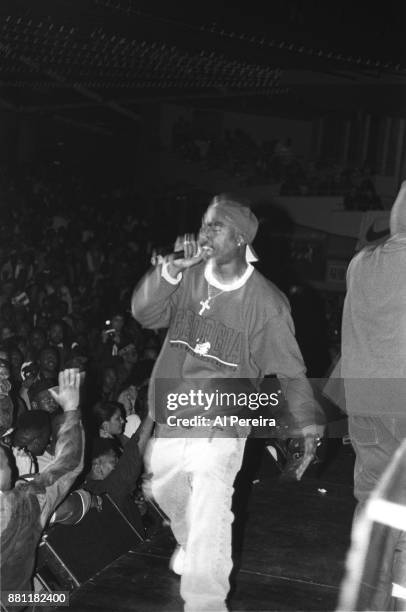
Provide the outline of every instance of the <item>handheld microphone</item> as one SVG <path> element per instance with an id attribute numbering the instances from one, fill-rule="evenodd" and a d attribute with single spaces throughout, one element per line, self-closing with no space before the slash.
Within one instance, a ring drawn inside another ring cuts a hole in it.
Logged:
<path id="1" fill-rule="evenodd" d="M 183 259 L 185 256 L 185 252 L 183 248 L 181 251 L 174 251 L 170 253 L 166 253 L 173 255 L 173 259 L 176 260 Z"/>
<path id="2" fill-rule="evenodd" d="M 184 259 L 185 257 L 185 253 L 184 249 L 177 251 L 173 251 L 173 248 L 162 248 L 157 250 L 157 255 L 162 255 L 160 256 L 164 257 L 168 255 L 173 255 L 173 259 L 175 260 Z M 202 250 L 201 246 L 199 244 L 197 254 L 194 256 L 198 257 L 201 254 Z"/>

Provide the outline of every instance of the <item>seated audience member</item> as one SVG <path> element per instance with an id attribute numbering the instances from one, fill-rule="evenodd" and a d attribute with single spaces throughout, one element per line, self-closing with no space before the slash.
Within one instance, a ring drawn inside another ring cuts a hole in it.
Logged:
<path id="1" fill-rule="evenodd" d="M 54 385 L 58 384 L 57 383 L 57 376 L 59 364 L 59 357 L 58 353 L 56 349 L 52 347 L 46 347 L 41 350 L 39 358 L 39 376 L 40 380 L 49 380 L 54 381 Z"/>
<path id="2" fill-rule="evenodd" d="M 11 449 L 0 444 L 0 515 L 2 528 L 0 536 L 0 564 L 2 591 L 32 591 L 31 582 L 34 569 L 36 550 L 44 527 L 55 509 L 63 500 L 83 466 L 83 431 L 78 410 L 80 377 L 76 370 L 65 370 L 59 374 L 59 393 L 53 393 L 54 398 L 62 408 L 63 415 L 55 451 L 55 458 L 44 474 L 38 474 L 29 482 L 20 481 L 14 482 L 14 464 Z"/>

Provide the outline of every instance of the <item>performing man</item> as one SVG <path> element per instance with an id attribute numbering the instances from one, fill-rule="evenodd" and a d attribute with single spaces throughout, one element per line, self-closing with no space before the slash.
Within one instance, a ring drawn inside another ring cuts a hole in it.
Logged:
<path id="1" fill-rule="evenodd" d="M 172 559 L 172 568 L 181 575 L 181 592 L 186 612 L 208 611 L 225 612 L 232 563 L 231 552 L 232 500 L 234 480 L 241 466 L 247 433 L 237 426 L 221 428 L 172 427 L 162 418 L 166 389 L 173 397 L 190 391 L 198 380 L 205 391 L 242 389 L 242 381 L 251 380 L 255 390 L 267 374 L 277 375 L 294 421 L 297 435 L 317 437 L 322 434 L 324 418 L 305 376 L 305 366 L 296 341 L 287 298 L 251 265 L 253 254 L 250 245 L 257 232 L 258 222 L 251 209 L 228 195 L 215 197 L 204 216 L 198 242 L 191 236 L 185 238 L 183 260 L 169 256 L 142 280 L 132 296 L 132 313 L 142 326 L 150 329 L 169 328 L 151 378 L 149 400 L 152 414 L 158 422 L 147 453 L 147 471 L 151 473 L 150 492 L 169 518 L 174 535 L 179 545 Z M 198 414 L 215 415 L 200 410 L 194 405 L 180 402 L 179 413 L 188 417 Z"/>

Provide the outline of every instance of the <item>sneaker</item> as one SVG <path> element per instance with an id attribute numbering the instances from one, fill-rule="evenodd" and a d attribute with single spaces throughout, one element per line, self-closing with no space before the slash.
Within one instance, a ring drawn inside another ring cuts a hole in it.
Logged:
<path id="1" fill-rule="evenodd" d="M 171 570 L 178 575 L 182 575 L 184 570 L 185 556 L 185 552 L 184 548 L 178 545 L 171 557 L 169 564 Z"/>

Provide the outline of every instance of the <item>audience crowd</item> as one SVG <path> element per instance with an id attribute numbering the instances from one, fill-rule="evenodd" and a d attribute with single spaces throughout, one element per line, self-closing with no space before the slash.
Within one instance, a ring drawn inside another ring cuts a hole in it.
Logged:
<path id="1" fill-rule="evenodd" d="M 129 313 L 130 293 L 150 262 L 149 221 L 136 215 L 128 205 L 127 194 L 89 184 L 82 179 L 63 176 L 57 168 L 39 166 L 35 168 L 3 169 L 0 180 L 0 204 L 2 211 L 0 227 L 0 435 L 2 447 L 11 450 L 13 481 L 29 480 L 53 463 L 63 410 L 58 400 L 58 372 L 76 368 L 80 373 L 80 408 L 85 434 L 85 452 L 84 467 L 75 482 L 75 490 L 56 511 L 52 520 L 71 524 L 82 518 L 86 512 L 99 507 L 104 493 L 108 493 L 128 519 L 140 529 L 140 516 L 146 512 L 140 486 L 143 449 L 146 441 L 147 391 L 149 377 L 161 343 L 160 335 L 141 329 Z M 79 514 L 72 509 L 81 507 Z"/>
<path id="2" fill-rule="evenodd" d="M 196 136 L 190 122 L 181 117 L 173 125 L 173 149 L 184 159 L 191 162 L 201 162 L 208 170 L 221 169 L 231 177 L 239 179 L 244 186 L 273 183 L 280 184 L 280 196 L 343 196 L 346 210 L 373 210 L 382 208 L 381 201 L 376 192 L 371 169 L 366 164 L 361 168 L 344 167 L 334 162 L 323 159 L 310 161 L 300 158 L 294 151 L 292 139 L 263 141 L 259 143 L 242 129 L 226 130 L 223 136 L 203 139 Z"/>

